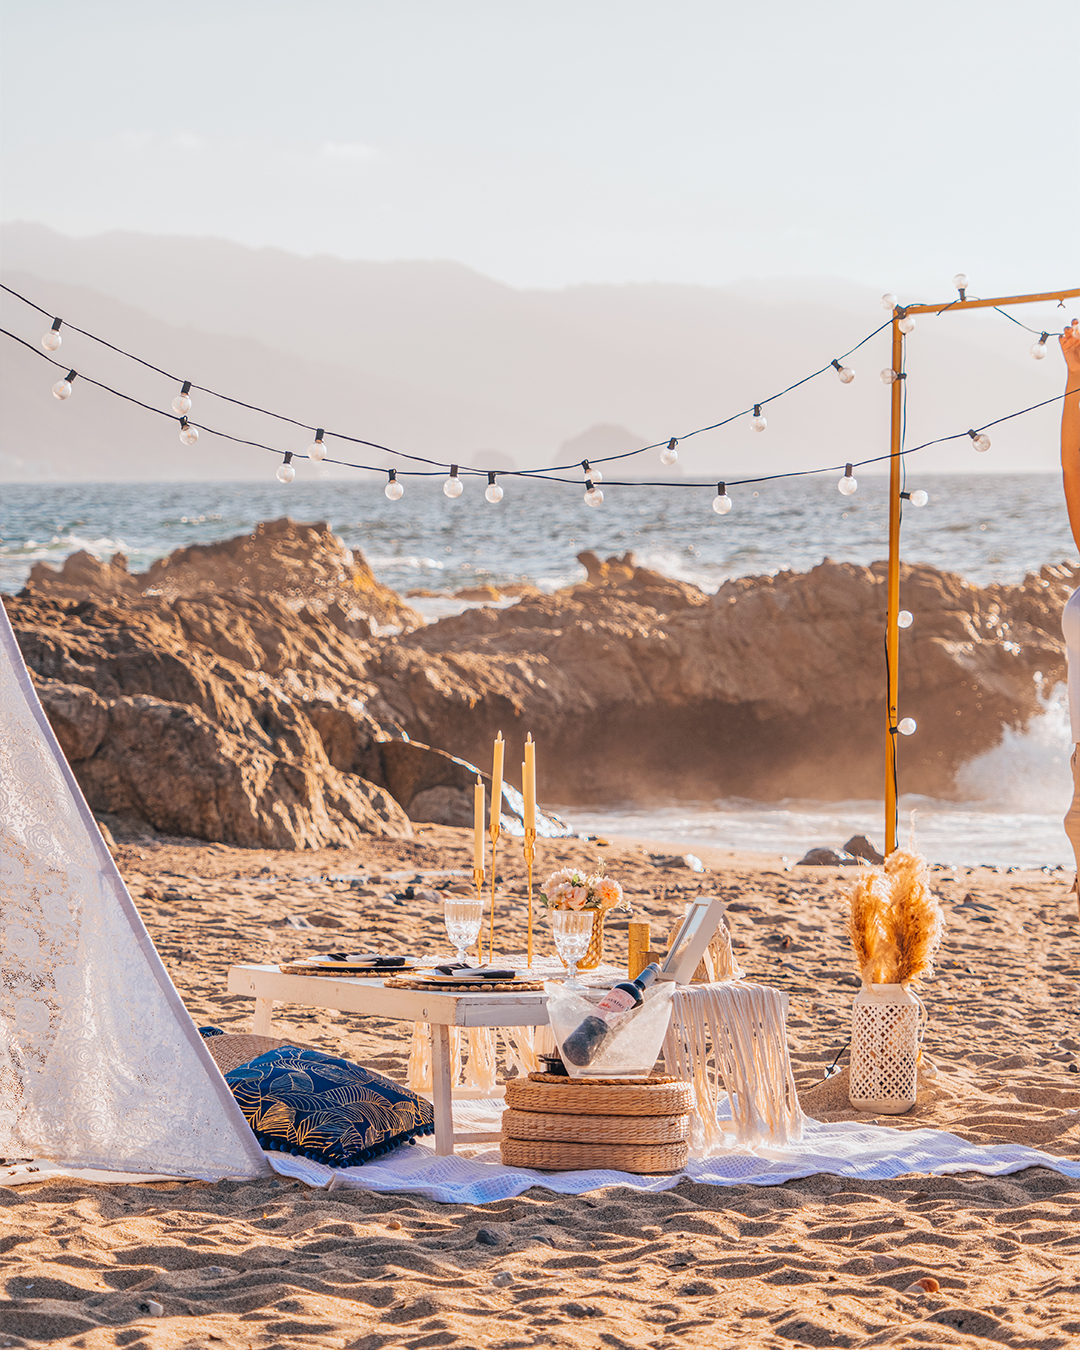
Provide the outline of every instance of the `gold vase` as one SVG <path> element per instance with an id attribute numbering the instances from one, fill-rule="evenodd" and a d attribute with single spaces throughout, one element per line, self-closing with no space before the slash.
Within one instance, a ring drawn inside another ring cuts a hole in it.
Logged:
<path id="1" fill-rule="evenodd" d="M 593 911 L 593 918 L 592 929 L 588 948 L 585 955 L 578 963 L 578 970 L 594 970 L 602 963 L 604 952 L 604 926 L 606 911 L 597 909 Z"/>

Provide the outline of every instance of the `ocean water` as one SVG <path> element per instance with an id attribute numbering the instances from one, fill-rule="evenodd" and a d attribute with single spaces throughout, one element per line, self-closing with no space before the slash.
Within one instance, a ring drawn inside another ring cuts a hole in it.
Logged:
<path id="1" fill-rule="evenodd" d="M 122 551 L 135 571 L 181 546 L 227 538 L 285 514 L 299 520 L 327 520 L 348 546 L 361 550 L 380 579 L 402 593 L 415 589 L 451 592 L 466 586 L 529 582 L 549 591 L 585 577 L 575 553 L 590 548 L 603 556 L 632 550 L 641 564 L 713 591 L 725 578 L 811 568 L 826 557 L 866 564 L 886 556 L 886 478 L 863 476 L 854 497 L 841 497 L 832 477 L 790 480 L 732 491 L 736 508 L 722 518 L 709 509 L 715 488 L 695 492 L 611 486 L 599 512 L 584 505 L 579 489 L 505 477 L 505 500 L 490 506 L 474 480 L 456 502 L 443 497 L 438 480 L 418 486 L 411 480 L 400 502 L 387 501 L 380 480 L 314 483 L 5 485 L 0 491 L 0 591 L 19 590 L 36 561 L 58 562 L 79 547 L 103 557 Z M 901 835 L 913 810 L 918 843 L 935 862 L 1005 865 L 1067 865 L 1072 855 L 1060 823 L 1070 795 L 1068 722 L 1061 690 L 1047 691 L 1043 711 L 1021 735 L 1009 732 L 998 747 L 965 766 L 958 785 L 964 800 L 943 802 L 903 799 Z M 1056 475 L 912 475 L 906 486 L 929 491 L 929 505 L 904 510 L 903 558 L 952 570 L 977 583 L 1014 582 L 1047 563 L 1077 560 Z M 727 800 L 626 809 L 616 801 L 603 811 L 563 813 L 583 832 L 641 835 L 687 849 L 706 844 L 777 853 L 796 859 L 811 845 L 838 845 L 856 831 L 882 842 L 881 803 L 750 802 Z M 467 603 L 450 598 L 412 600 L 428 620 L 463 609 Z"/>

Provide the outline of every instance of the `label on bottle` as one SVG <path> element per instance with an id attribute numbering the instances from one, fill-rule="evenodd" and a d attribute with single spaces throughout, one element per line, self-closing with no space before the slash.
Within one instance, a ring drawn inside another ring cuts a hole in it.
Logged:
<path id="1" fill-rule="evenodd" d="M 597 1010 L 602 1013 L 621 1013 L 626 1012 L 636 1007 L 637 1003 L 629 993 L 624 990 L 616 988 L 609 991 L 597 1006 Z"/>

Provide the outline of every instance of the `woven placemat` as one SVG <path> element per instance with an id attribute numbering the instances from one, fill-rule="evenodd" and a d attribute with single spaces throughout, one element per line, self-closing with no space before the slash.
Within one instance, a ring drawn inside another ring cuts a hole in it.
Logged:
<path id="1" fill-rule="evenodd" d="M 407 970 L 410 968 L 394 967 L 378 969 L 336 969 L 332 967 L 316 966 L 301 964 L 283 964 L 279 966 L 280 973 L 310 975 L 335 978 L 384 978 L 394 971 Z"/>
<path id="2" fill-rule="evenodd" d="M 387 978 L 384 987 L 393 988 L 422 990 L 426 992 L 543 992 L 543 982 L 512 982 L 508 983 L 474 982 L 457 983 L 448 981 L 433 982 L 429 981 Z"/>

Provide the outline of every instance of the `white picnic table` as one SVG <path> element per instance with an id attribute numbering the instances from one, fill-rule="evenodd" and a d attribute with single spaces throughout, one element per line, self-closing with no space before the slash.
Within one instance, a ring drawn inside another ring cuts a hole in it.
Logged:
<path id="1" fill-rule="evenodd" d="M 273 1008 L 277 1002 L 332 1009 L 359 1015 L 371 1015 L 429 1025 L 431 1041 L 432 1085 L 436 1155 L 451 1155 L 456 1144 L 491 1142 L 491 1133 L 454 1133 L 451 1028 L 502 1027 L 535 1027 L 549 1024 L 544 992 L 470 992 L 388 988 L 382 979 L 283 974 L 275 965 L 238 964 L 228 971 L 228 992 L 255 998 L 252 1034 L 272 1035 Z"/>

